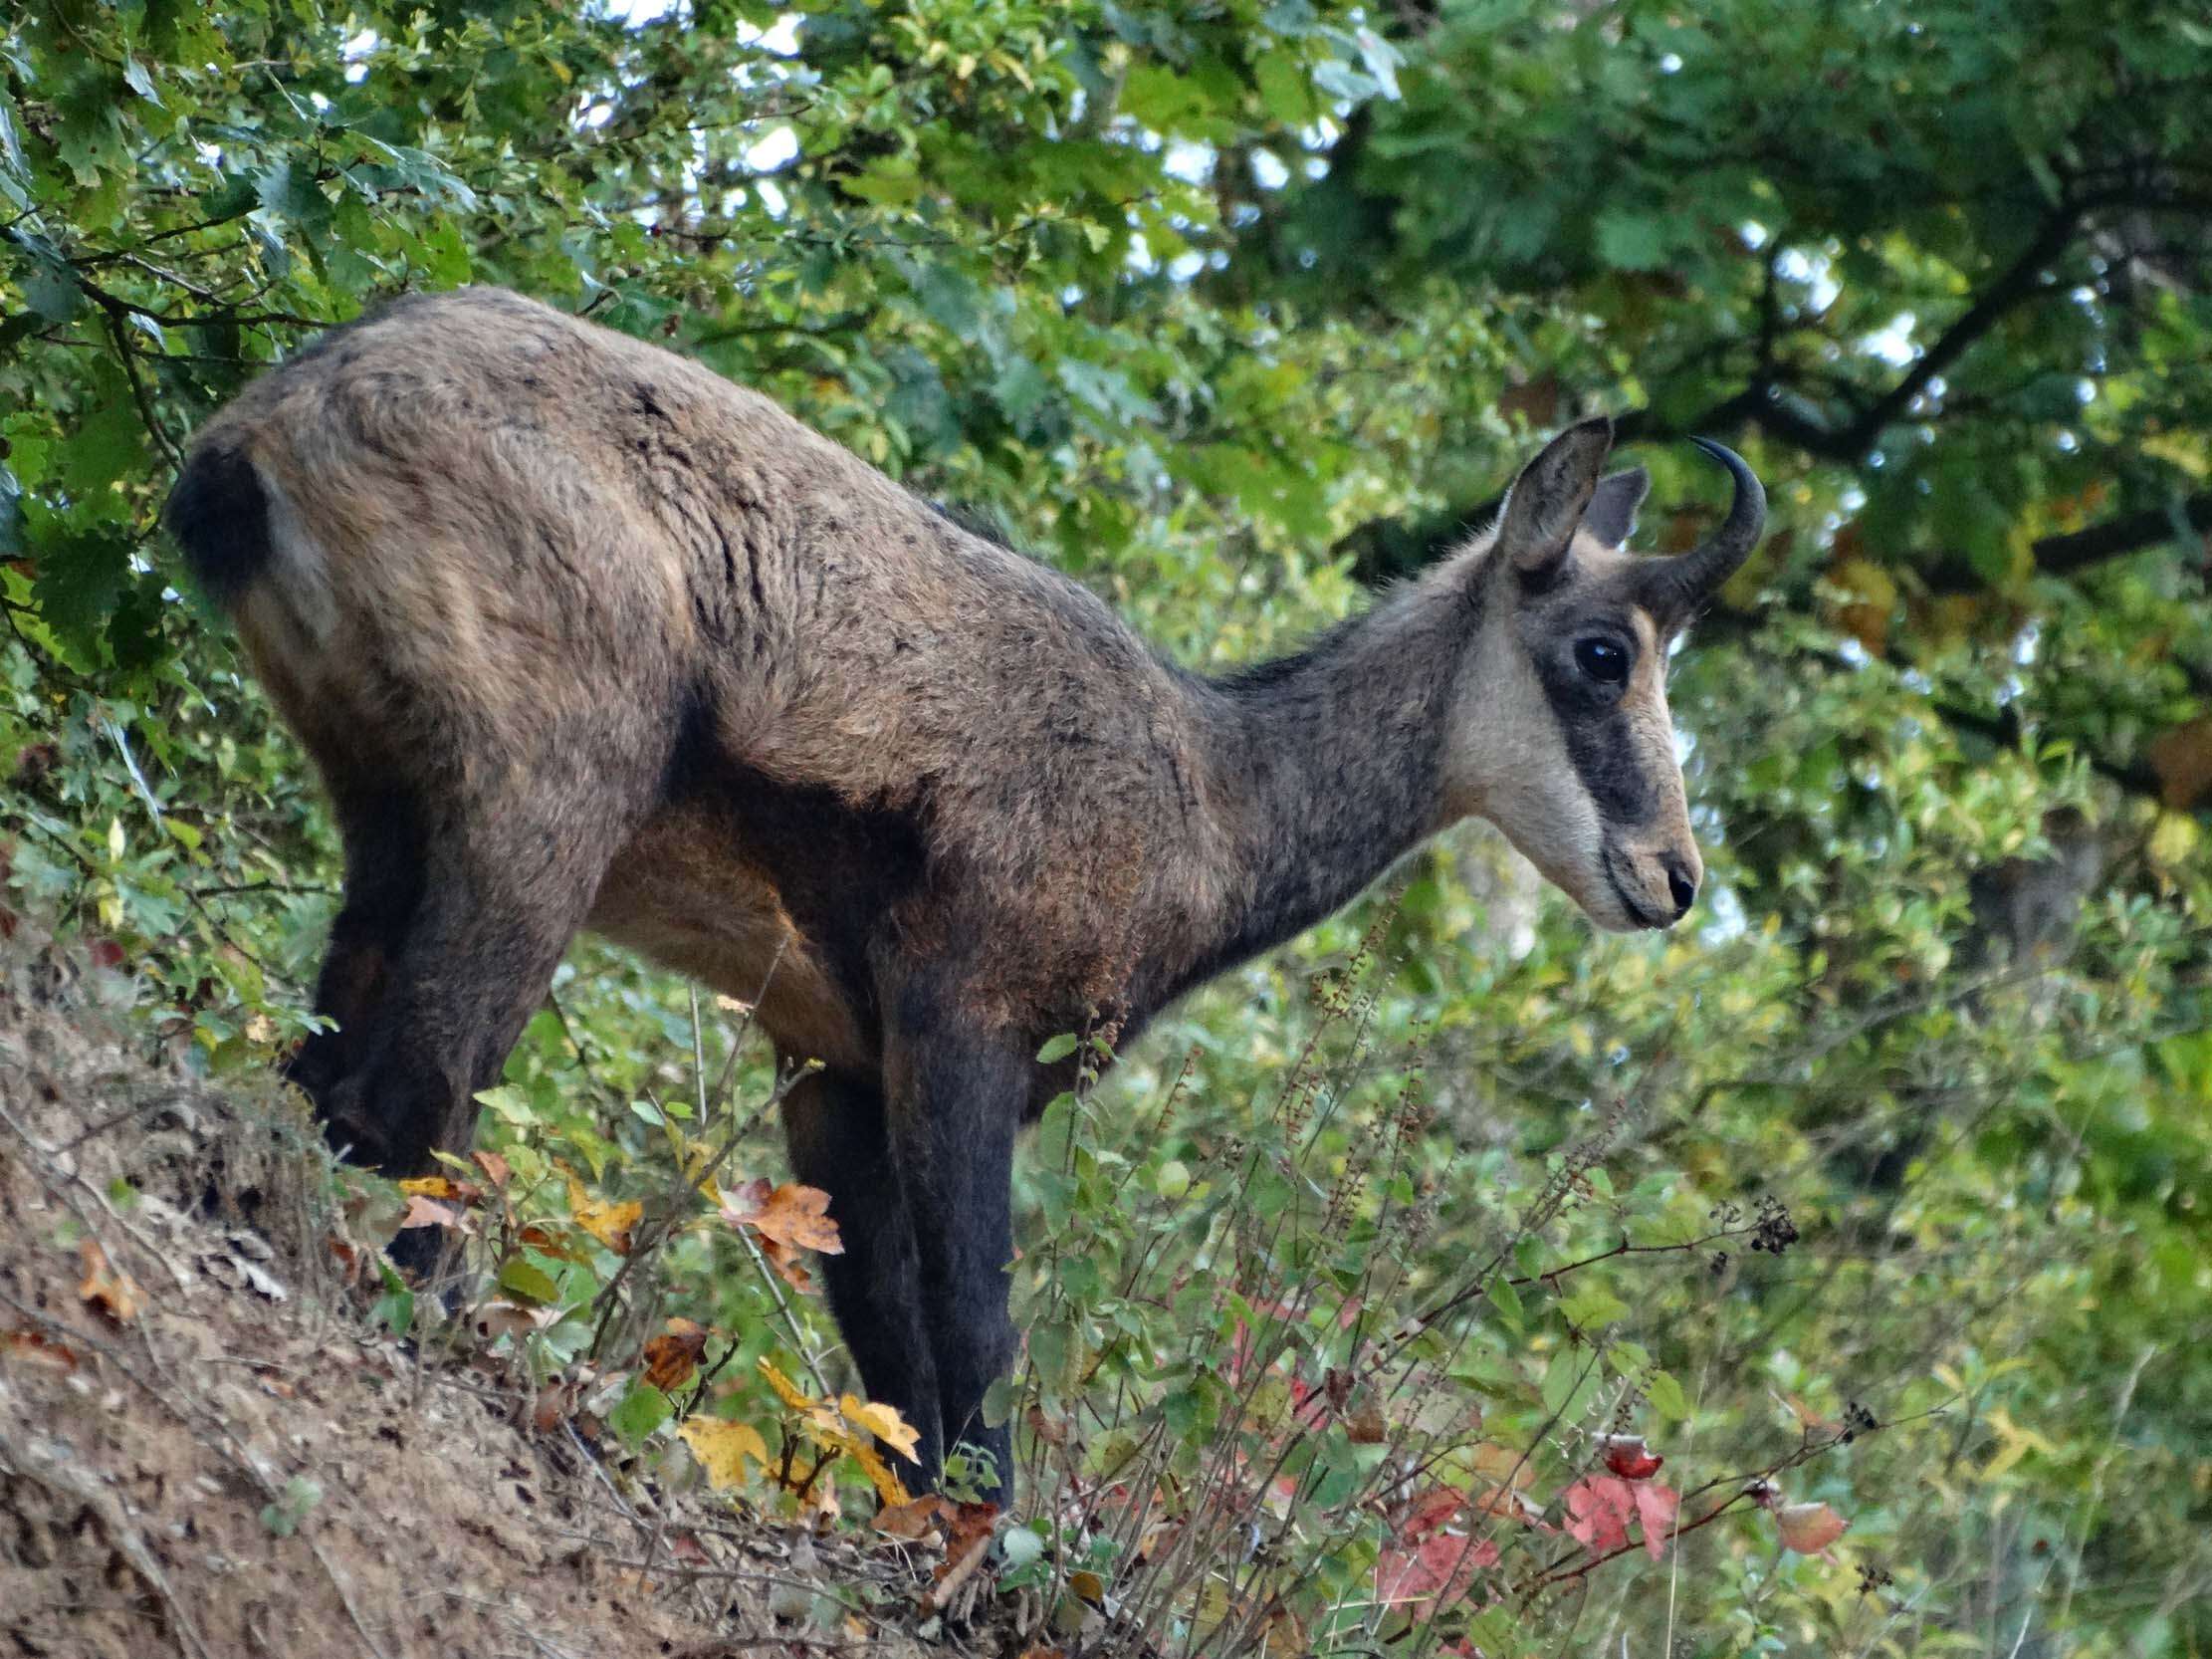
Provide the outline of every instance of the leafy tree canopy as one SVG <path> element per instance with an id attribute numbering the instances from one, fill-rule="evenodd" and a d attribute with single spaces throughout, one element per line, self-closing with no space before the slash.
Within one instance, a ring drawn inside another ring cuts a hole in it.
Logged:
<path id="1" fill-rule="evenodd" d="M 1105 1520 L 1010 1572 L 1094 1571 L 1171 1646 L 1340 1652 L 1781 1651 L 2184 1655 L 2212 1645 L 2212 1368 L 2206 812 L 2212 809 L 2212 26 L 2179 0 L 1659 5 L 975 0 L 645 6 L 54 0 L 0 24 L 0 742 L 8 908 L 57 918 L 129 970 L 148 1040 L 211 1071 L 263 1067 L 296 1035 L 336 872 L 312 785 L 154 527 L 183 437 L 248 377 L 395 291 L 496 280 L 691 354 L 1106 592 L 1183 661 L 1232 663 L 1284 648 L 1458 536 L 1544 429 L 1602 408 L 1659 478 L 1644 541 L 1686 546 L 1724 497 L 1684 434 L 1738 441 L 1770 483 L 1775 532 L 1683 652 L 1674 696 L 1712 876 L 1700 923 L 1667 939 L 1600 940 L 1478 835 L 1422 855 L 1373 901 L 1193 1003 L 1104 1086 L 1054 1111 L 1025 1173 L 1022 1411 L 1031 1491 L 1144 1490 L 1180 1532 Z M 499 1282 L 560 1319 L 511 1339 L 530 1365 L 607 1352 L 601 1294 L 676 1298 L 735 1375 L 805 1372 L 830 1328 L 722 1232 L 685 1234 L 623 1282 L 629 1212 L 681 1152 L 692 1066 L 716 1062 L 683 990 L 586 946 L 511 1063 L 487 1135 L 592 1245 L 508 1259 Z M 641 1443 L 677 1432 L 642 1360 L 614 1430 Z M 777 1437 L 774 1394 L 736 1399 L 746 1449 Z M 1603 1433 L 1634 1428 L 1667 1459 L 1662 1489 Z M 794 1501 L 756 1469 L 754 1502 Z"/>

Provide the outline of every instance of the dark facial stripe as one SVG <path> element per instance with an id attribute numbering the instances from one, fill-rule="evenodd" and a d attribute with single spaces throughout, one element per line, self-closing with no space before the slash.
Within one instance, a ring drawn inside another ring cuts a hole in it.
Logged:
<path id="1" fill-rule="evenodd" d="M 1630 828 L 1645 824 L 1657 809 L 1660 795 L 1638 754 L 1635 733 L 1625 710 L 1619 706 L 1601 713 L 1564 708 L 1556 696 L 1553 704 L 1575 772 L 1594 801 L 1601 818 L 1610 828 Z"/>

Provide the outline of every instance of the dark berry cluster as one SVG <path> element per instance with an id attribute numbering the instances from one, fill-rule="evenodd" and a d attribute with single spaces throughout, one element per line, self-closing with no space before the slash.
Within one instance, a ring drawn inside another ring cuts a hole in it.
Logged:
<path id="1" fill-rule="evenodd" d="M 1784 1203 L 1770 1195 L 1760 1200 L 1750 1239 L 1750 1250 L 1780 1255 L 1799 1239 L 1800 1234 Z"/>

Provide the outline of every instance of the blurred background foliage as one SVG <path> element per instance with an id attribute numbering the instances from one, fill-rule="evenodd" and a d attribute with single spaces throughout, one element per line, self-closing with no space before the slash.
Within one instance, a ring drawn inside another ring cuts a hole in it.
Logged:
<path id="1" fill-rule="evenodd" d="M 1028 1487 L 1043 1508 L 1129 1490 L 1134 1448 L 1161 1516 L 1220 1547 L 1185 1570 L 1157 1534 L 1087 1522 L 1014 1571 L 1095 1564 L 1171 1650 L 2185 1655 L 2212 1649 L 2212 22 L 2181 0 L 1648 3 L 915 0 L 783 5 L 59 0 L 11 9 L 0 40 L 0 845 L 11 912 L 59 918 L 134 981 L 148 1040 L 213 1072 L 265 1066 L 297 1034 L 337 871 L 314 785 L 155 529 L 180 442 L 201 416 L 317 331 L 402 289 L 500 281 L 698 356 L 1109 594 L 1181 661 L 1228 665 L 1280 650 L 1461 535 L 1543 432 L 1601 408 L 1659 480 L 1643 540 L 1679 548 L 1710 525 L 1721 493 L 1682 435 L 1738 442 L 1770 483 L 1774 533 L 1677 661 L 1675 707 L 1712 880 L 1695 920 L 1667 938 L 1599 938 L 1486 834 L 1453 834 L 1341 919 L 1195 1000 L 1033 1143 L 1023 1176 Z M 585 944 L 515 1057 L 486 1128 L 568 1209 L 642 1192 L 716 1045 L 680 989 Z M 1590 1564 L 1559 1501 L 1614 1425 L 1645 1433 L 1693 1521 L 1759 1475 L 1853 1524 L 1827 1555 L 1784 1550 L 1763 1507 L 1740 1500 L 1671 1547 Z M 703 1232 L 670 1247 L 656 1295 L 717 1330 L 722 1357 L 837 1367 L 830 1325 Z M 1468 1570 L 1420 1594 L 1388 1576 L 1416 1495 L 1458 1491 Z M 582 1308 L 612 1266 L 584 1250 L 542 1256 L 526 1296 Z M 552 1368 L 604 1341 L 564 1320 L 527 1356 Z M 773 1129 L 755 1126 L 739 1162 L 774 1173 Z M 719 1407 L 777 1428 L 757 1388 Z M 741 1098 L 769 1092 L 748 1050 Z"/>

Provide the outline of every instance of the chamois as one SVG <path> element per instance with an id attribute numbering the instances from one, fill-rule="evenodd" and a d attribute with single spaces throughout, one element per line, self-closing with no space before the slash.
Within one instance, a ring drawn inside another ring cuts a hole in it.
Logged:
<path id="1" fill-rule="evenodd" d="M 315 1001 L 335 1027 L 307 1041 L 291 1066 L 337 1146 L 400 1174 L 470 1142 L 477 1108 L 575 932 L 586 927 L 748 1002 L 785 1062 L 820 1062 L 782 1105 L 795 1176 L 828 1192 L 846 1251 L 824 1263 L 833 1308 L 866 1388 L 920 1430 L 919 1483 L 937 1484 L 949 1448 L 989 1453 L 1006 1497 L 1011 1445 L 980 1406 L 1017 1346 L 1005 1301 L 1015 1135 L 1071 1073 L 1034 1058 L 1047 1038 L 1101 1020 L 1131 1039 L 1172 998 L 1341 907 L 1416 843 L 1469 815 L 1490 819 L 1603 928 L 1665 927 L 1687 911 L 1700 878 L 1664 693 L 1665 645 L 1757 541 L 1764 495 L 1740 458 L 1704 443 L 1734 477 L 1733 508 L 1705 546 L 1669 560 L 1620 551 L 1649 483 L 1641 469 L 1600 477 L 1613 437 L 1603 417 L 1570 427 L 1522 470 L 1490 531 L 1294 656 L 1213 678 L 1165 662 L 1093 592 L 962 527 L 770 401 L 682 357 L 501 290 L 409 297 L 332 335 L 251 386 L 200 431 L 166 510 L 170 529 L 321 773 L 344 843 L 345 887 Z"/>

